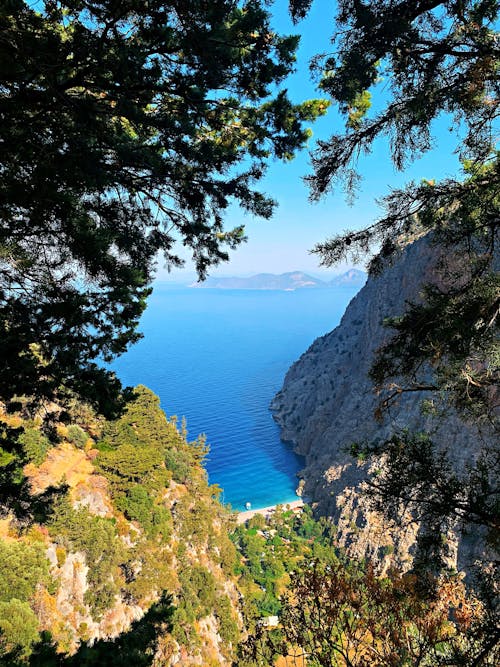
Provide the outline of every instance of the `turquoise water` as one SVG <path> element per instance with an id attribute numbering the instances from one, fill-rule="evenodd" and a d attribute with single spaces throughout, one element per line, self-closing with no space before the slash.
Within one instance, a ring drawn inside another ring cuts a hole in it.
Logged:
<path id="1" fill-rule="evenodd" d="M 289 446 L 280 441 L 279 431 L 269 411 L 269 403 L 282 384 L 287 369 L 317 337 L 329 331 L 337 325 L 348 303 L 357 291 L 349 288 L 306 290 L 291 292 L 175 288 L 162 284 L 155 289 L 141 323 L 144 338 L 112 366 L 127 385 L 145 384 L 160 396 L 162 407 L 169 416 L 186 417 L 189 437 L 193 439 L 200 433 L 206 434 L 210 449 L 207 465 L 210 482 L 219 484 L 224 490 L 223 500 L 240 511 L 248 500 L 256 508 L 296 499 L 297 474 L 302 462 Z"/>

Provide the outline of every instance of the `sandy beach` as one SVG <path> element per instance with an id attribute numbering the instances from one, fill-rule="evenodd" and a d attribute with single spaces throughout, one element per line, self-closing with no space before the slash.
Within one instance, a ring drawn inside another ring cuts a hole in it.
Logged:
<path id="1" fill-rule="evenodd" d="M 242 524 L 257 514 L 260 514 L 266 517 L 270 516 L 275 510 L 278 505 L 272 505 L 264 508 L 247 510 L 248 511 L 239 512 L 237 516 L 237 523 Z M 299 508 L 304 506 L 304 502 L 300 497 L 297 500 L 285 503 L 279 503 L 286 509 L 294 509 Z"/>

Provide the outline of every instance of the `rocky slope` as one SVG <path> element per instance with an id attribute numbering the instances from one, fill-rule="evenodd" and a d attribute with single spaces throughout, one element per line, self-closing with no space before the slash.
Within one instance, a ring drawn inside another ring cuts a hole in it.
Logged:
<path id="1" fill-rule="evenodd" d="M 134 664 L 162 666 L 189 665 L 231 665 L 240 629 L 239 594 L 232 571 L 236 556 L 228 535 L 226 513 L 216 499 L 217 491 L 210 487 L 201 462 L 206 451 L 202 439 L 189 444 L 174 420 L 168 421 L 159 406 L 159 399 L 144 387 L 137 387 L 137 398 L 118 421 L 105 422 L 88 411 L 74 415 L 70 425 L 59 420 L 57 406 L 53 406 L 52 441 L 43 436 L 43 419 L 27 420 L 22 412 L 8 414 L 0 403 L 0 428 L 6 425 L 20 430 L 26 458 L 31 460 L 22 469 L 32 501 L 53 490 L 56 494 L 47 517 L 16 517 L 7 505 L 0 506 L 0 630 L 0 664 L 17 664 L 14 658 L 28 659 L 32 650 L 36 664 L 40 633 L 48 633 L 52 663 L 47 656 L 44 665 L 66 665 L 83 663 L 85 644 L 94 646 L 95 660 L 84 664 L 108 664 L 103 658 L 119 648 L 110 640 L 118 638 L 128 643 L 123 650 L 144 650 L 146 658 Z M 166 613 L 146 630 L 143 621 L 158 601 L 167 600 Z M 21 639 L 21 628 L 29 622 L 30 634 Z M 134 636 L 121 635 L 140 623 Z M 19 608 L 15 627 L 8 617 Z"/>
<path id="2" fill-rule="evenodd" d="M 375 352 L 391 334 L 382 324 L 385 317 L 397 315 L 404 311 L 406 301 L 418 301 L 420 284 L 438 281 L 437 251 L 425 237 L 405 248 L 399 260 L 377 277 L 371 277 L 350 304 L 339 326 L 332 332 L 316 340 L 287 373 L 282 390 L 276 395 L 271 406 L 276 420 L 282 429 L 282 438 L 293 443 L 297 452 L 305 456 L 303 493 L 315 503 L 319 513 L 332 516 L 338 526 L 338 540 L 352 555 L 373 557 L 388 566 L 390 553 L 399 566 L 406 567 L 410 564 L 418 527 L 410 524 L 406 531 L 396 529 L 370 510 L 359 492 L 369 473 L 368 464 L 353 459 L 346 451 L 353 442 L 371 441 L 386 436 L 396 428 L 433 431 L 435 441 L 448 447 L 458 469 L 477 455 L 480 443 L 485 435 L 470 424 L 465 424 L 453 415 L 438 423 L 421 412 L 422 393 L 403 396 L 380 423 L 373 416 L 379 400 L 375 394 L 368 374 Z M 459 567 L 471 554 L 469 548 L 462 547 L 451 558 L 458 558 Z"/>

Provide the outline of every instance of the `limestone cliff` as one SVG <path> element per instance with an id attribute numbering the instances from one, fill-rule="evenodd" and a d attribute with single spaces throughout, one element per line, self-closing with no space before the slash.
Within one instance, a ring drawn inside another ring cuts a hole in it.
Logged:
<path id="1" fill-rule="evenodd" d="M 353 555 L 373 557 L 387 566 L 390 552 L 399 566 L 407 567 L 412 559 L 412 549 L 419 527 L 411 524 L 406 531 L 394 530 L 382 517 L 370 512 L 360 490 L 369 473 L 368 464 L 353 459 L 346 451 L 352 442 L 369 441 L 386 436 L 396 428 L 406 427 L 413 430 L 426 430 L 434 433 L 434 441 L 447 445 L 457 468 L 477 455 L 483 434 L 471 424 L 464 424 L 454 414 L 439 422 L 421 413 L 422 394 L 404 395 L 380 423 L 373 416 L 378 400 L 368 374 L 375 352 L 392 334 L 383 325 L 384 318 L 401 314 L 407 301 L 418 301 L 421 284 L 439 281 L 437 268 L 438 256 L 436 248 L 424 237 L 406 247 L 397 261 L 377 277 L 371 277 L 349 305 L 340 324 L 335 330 L 316 340 L 287 373 L 283 387 L 271 404 L 275 419 L 282 428 L 282 438 L 293 443 L 296 451 L 305 456 L 303 493 L 315 503 L 319 513 L 331 515 L 337 524 L 339 543 Z M 471 551 L 460 547 L 458 553 L 449 553 L 452 560 L 458 557 L 459 566 Z"/>

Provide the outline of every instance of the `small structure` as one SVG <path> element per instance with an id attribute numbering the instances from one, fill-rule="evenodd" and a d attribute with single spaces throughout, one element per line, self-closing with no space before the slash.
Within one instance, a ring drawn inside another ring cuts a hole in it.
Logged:
<path id="1" fill-rule="evenodd" d="M 270 628 L 277 627 L 279 624 L 279 619 L 277 615 L 271 615 L 273 616 L 268 616 L 260 619 L 258 623 L 264 627 L 266 627 Z"/>

